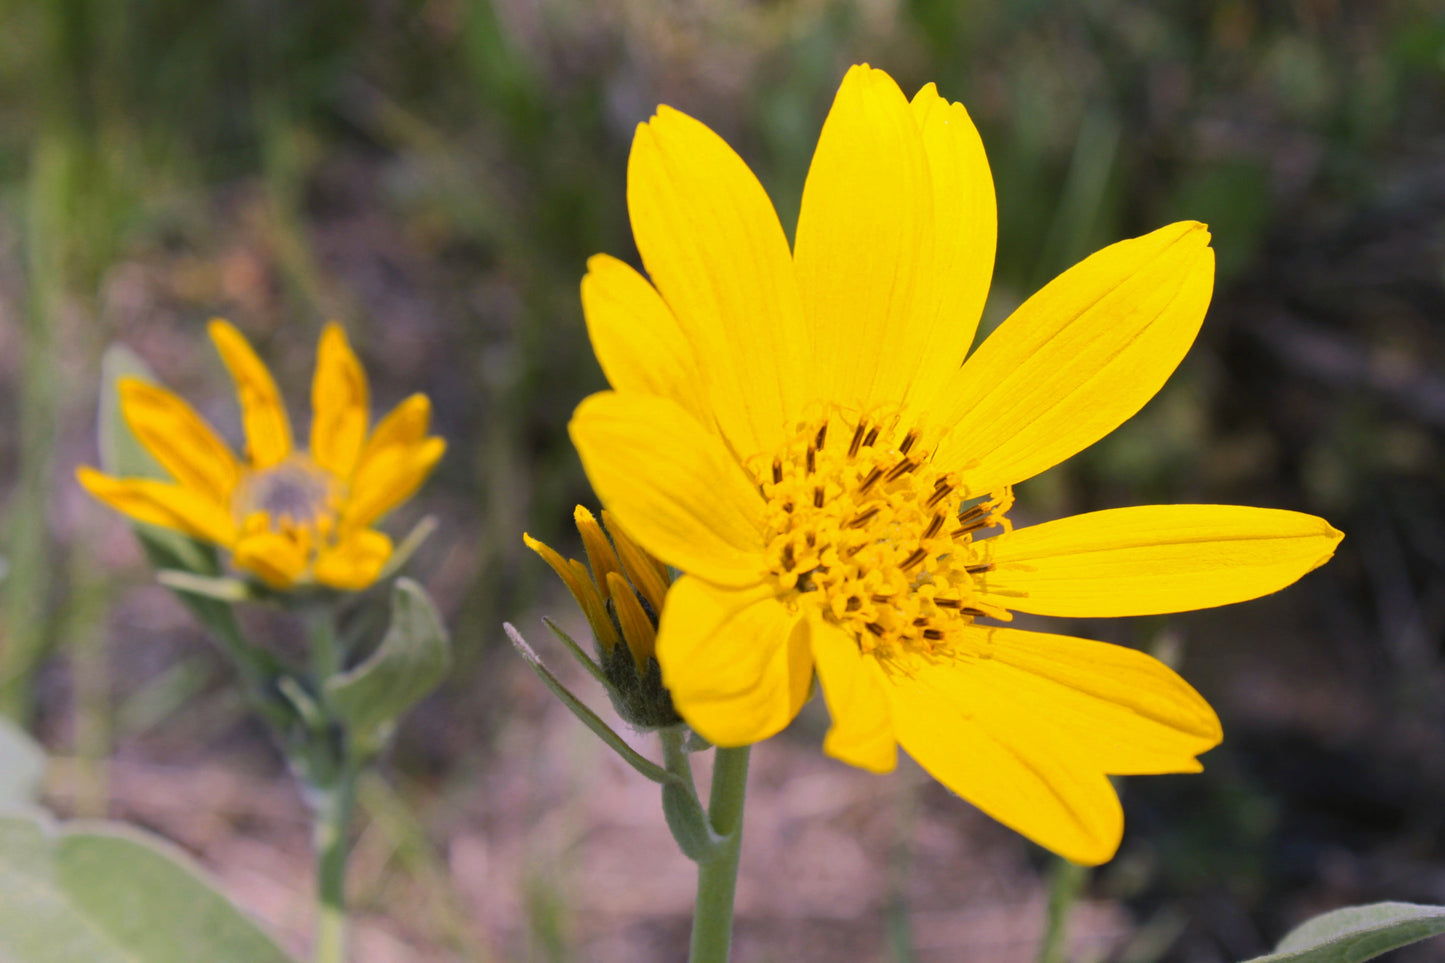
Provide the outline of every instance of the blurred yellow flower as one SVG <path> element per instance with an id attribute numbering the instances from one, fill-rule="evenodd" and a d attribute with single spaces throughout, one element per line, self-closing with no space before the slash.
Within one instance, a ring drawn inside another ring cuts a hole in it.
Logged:
<path id="1" fill-rule="evenodd" d="M 926 85 L 910 102 L 887 74 L 859 65 L 842 82 L 811 162 L 792 251 L 765 192 L 741 159 L 704 124 L 665 106 L 636 132 L 628 168 L 628 202 L 635 239 L 651 281 L 605 254 L 592 259 L 581 290 L 591 341 L 612 387 L 578 406 L 570 431 L 599 498 L 647 551 L 687 573 L 670 587 L 656 640 L 657 657 L 679 713 L 702 735 L 721 746 L 754 743 L 784 728 L 807 698 L 815 669 L 833 721 L 823 748 L 837 758 L 877 772 L 893 768 L 898 744 L 944 784 L 1005 824 L 1079 864 L 1109 860 L 1122 837 L 1122 811 L 1108 775 L 1199 771 L 1197 756 L 1222 738 L 1216 713 L 1183 679 L 1157 660 L 1127 647 L 978 623 L 1017 611 L 1067 617 L 1149 615 L 1226 604 L 1277 591 L 1328 559 L 1341 535 L 1321 519 L 1288 511 L 1212 505 L 1153 506 L 1100 511 L 1013 531 L 1010 487 L 1078 453 L 1137 412 L 1162 385 L 1193 343 L 1211 297 L 1214 259 L 1204 225 L 1181 222 L 1097 252 L 1037 292 L 969 356 L 993 268 L 997 211 L 983 145 L 966 111 Z"/>
<path id="2" fill-rule="evenodd" d="M 172 529 L 229 550 L 234 564 L 276 589 L 287 590 L 314 584 L 345 590 L 361 590 L 375 581 L 393 550 L 391 539 L 370 526 L 414 493 L 444 453 L 445 441 L 428 435 L 431 404 L 423 394 L 409 396 L 369 432 L 369 390 L 366 375 L 339 325 L 329 324 L 321 336 L 312 392 L 313 414 L 309 452 L 294 448 L 289 418 L 271 374 L 239 331 L 221 319 L 210 322 L 211 336 L 237 387 L 246 439 L 246 459 L 238 460 L 224 441 L 182 398 L 137 378 L 122 379 L 119 384 L 121 411 L 133 434 L 173 478 L 173 482 L 142 478 L 115 478 L 85 466 L 77 471 L 78 480 L 95 497 L 137 521 Z"/>

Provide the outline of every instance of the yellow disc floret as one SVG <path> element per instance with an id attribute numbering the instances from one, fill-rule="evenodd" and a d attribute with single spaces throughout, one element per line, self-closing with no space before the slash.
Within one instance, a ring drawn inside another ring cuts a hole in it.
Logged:
<path id="1" fill-rule="evenodd" d="M 781 599 L 792 608 L 815 607 L 821 616 L 855 635 L 861 650 L 886 660 L 904 652 L 931 654 L 948 652 L 958 630 L 980 615 L 1008 619 L 1008 612 L 980 598 L 980 581 L 991 567 L 973 539 L 993 526 L 1007 526 L 1008 492 L 982 502 L 964 500 L 957 475 L 935 468 L 921 432 L 900 429 L 894 417 L 851 418 L 834 412 L 803 424 L 776 455 L 752 459 L 751 467 L 768 504 L 766 518 L 770 577 Z"/>

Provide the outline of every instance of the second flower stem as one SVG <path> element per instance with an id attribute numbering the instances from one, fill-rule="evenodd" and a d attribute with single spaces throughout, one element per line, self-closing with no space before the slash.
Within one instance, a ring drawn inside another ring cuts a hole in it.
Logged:
<path id="1" fill-rule="evenodd" d="M 717 748 L 708 811 L 710 828 L 725 840 L 713 857 L 698 863 L 698 884 L 689 961 L 693 963 L 727 963 L 730 951 L 736 882 L 738 873 L 750 747 Z"/>
<path id="2" fill-rule="evenodd" d="M 349 852 L 347 829 L 355 802 L 356 774 L 348 767 L 331 786 L 317 791 L 314 803 L 314 830 L 318 877 L 316 937 L 313 956 L 314 963 L 345 963 L 347 911 L 345 897 L 345 878 Z"/>

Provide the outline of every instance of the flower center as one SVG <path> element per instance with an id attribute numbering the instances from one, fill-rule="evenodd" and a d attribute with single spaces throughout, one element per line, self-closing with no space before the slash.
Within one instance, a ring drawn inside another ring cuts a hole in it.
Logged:
<path id="1" fill-rule="evenodd" d="M 246 528 L 264 527 L 277 531 L 304 528 L 323 533 L 328 532 L 334 522 L 341 492 L 339 480 L 304 454 L 294 454 L 271 468 L 246 475 L 238 486 L 233 503 L 233 513 Z"/>
<path id="2" fill-rule="evenodd" d="M 994 526 L 1009 526 L 1005 515 L 1013 499 L 1007 490 L 986 501 L 964 501 L 957 475 L 932 466 L 932 453 L 918 430 L 900 431 L 895 418 L 851 418 L 835 413 L 804 423 L 775 456 L 756 458 L 751 466 L 767 503 L 769 568 L 780 598 L 796 611 L 799 606 L 815 606 L 821 616 L 856 636 L 861 650 L 886 659 L 907 653 L 931 654 L 949 651 L 958 631 L 981 615 L 1009 619 L 1008 611 L 980 597 L 981 580 L 991 567 L 974 541 L 977 534 Z"/>

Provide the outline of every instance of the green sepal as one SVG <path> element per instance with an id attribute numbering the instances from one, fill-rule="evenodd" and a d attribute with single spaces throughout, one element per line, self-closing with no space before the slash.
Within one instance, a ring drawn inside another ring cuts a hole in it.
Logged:
<path id="1" fill-rule="evenodd" d="M 420 520 L 395 548 L 383 566 L 377 577 L 376 582 L 383 582 L 400 572 L 401 570 L 421 546 L 436 530 L 439 524 L 435 516 L 425 516 Z"/>
<path id="2" fill-rule="evenodd" d="M 1252 959 L 1246 963 L 1359 963 L 1376 958 L 1389 951 L 1445 933 L 1445 907 L 1397 902 L 1383 902 L 1342 908 L 1318 916 L 1302 924 L 1284 937 L 1274 953 Z"/>
<path id="3" fill-rule="evenodd" d="M 667 728 L 680 724 L 683 720 L 674 708 L 669 690 L 663 684 L 660 666 L 656 658 L 648 658 L 645 670 L 639 672 L 636 661 L 626 645 L 618 645 L 610 652 L 602 653 L 600 664 L 607 681 L 607 689 L 617 713 L 632 725 L 641 730 L 655 730 Z"/>
<path id="4" fill-rule="evenodd" d="M 580 720 L 641 775 L 659 784 L 683 784 L 680 778 L 643 756 L 634 749 L 551 673 L 517 630 L 509 623 L 504 623 L 503 627 L 514 647 L 543 682 L 569 709 Z"/>
<path id="5" fill-rule="evenodd" d="M 55 828 L 39 818 L 0 817 L 0 958 L 10 963 L 179 963 L 292 963 L 291 959 L 203 876 L 184 854 L 160 838 L 112 823 L 77 823 Z"/>
<path id="6" fill-rule="evenodd" d="M 549 618 L 543 616 L 543 621 L 564 645 L 577 661 L 600 683 L 605 686 L 610 685 L 601 667 L 584 649 L 555 623 Z"/>
<path id="7" fill-rule="evenodd" d="M 227 603 L 235 603 L 255 600 L 256 596 L 250 583 L 243 580 L 224 576 L 199 575 L 192 572 L 175 569 L 162 569 L 157 572 L 157 582 L 177 593 Z"/>
<path id="8" fill-rule="evenodd" d="M 330 713 L 344 722 L 361 753 L 374 754 L 386 743 L 397 719 L 441 684 L 451 664 L 449 637 L 427 593 L 414 581 L 401 577 L 393 586 L 390 624 L 380 644 L 362 663 L 323 682 L 323 699 Z"/>

